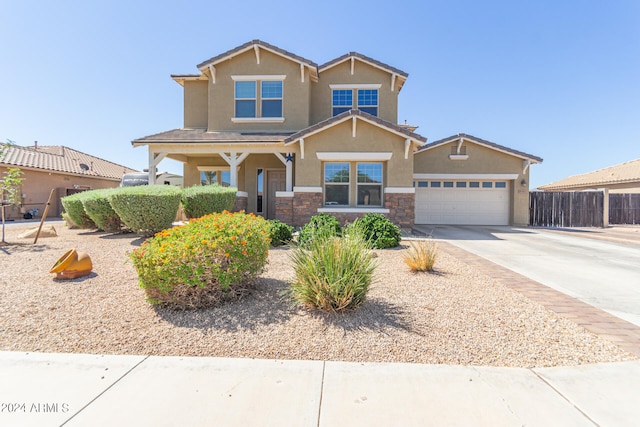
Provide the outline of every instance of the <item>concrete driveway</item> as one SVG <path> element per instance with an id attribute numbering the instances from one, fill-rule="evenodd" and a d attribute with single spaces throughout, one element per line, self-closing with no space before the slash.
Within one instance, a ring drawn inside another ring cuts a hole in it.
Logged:
<path id="1" fill-rule="evenodd" d="M 548 230 L 499 226 L 469 226 L 424 225 L 415 227 L 437 239 L 441 239 L 557 290 L 594 306 L 640 327 L 640 246 L 578 237 L 568 232 L 564 233 Z"/>

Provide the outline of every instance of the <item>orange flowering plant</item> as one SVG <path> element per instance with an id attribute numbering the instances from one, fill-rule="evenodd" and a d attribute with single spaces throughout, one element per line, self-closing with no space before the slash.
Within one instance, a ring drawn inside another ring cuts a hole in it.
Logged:
<path id="1" fill-rule="evenodd" d="M 270 239 L 268 222 L 261 217 L 242 212 L 234 213 L 224 212 L 204 216 L 190 221 L 186 225 L 175 227 L 158 232 L 137 249 L 130 253 L 130 257 L 137 271 L 140 285 L 145 290 L 148 302 L 180 309 L 205 307 L 216 305 L 226 300 L 236 299 L 248 293 L 253 286 L 256 278 L 266 266 Z"/>

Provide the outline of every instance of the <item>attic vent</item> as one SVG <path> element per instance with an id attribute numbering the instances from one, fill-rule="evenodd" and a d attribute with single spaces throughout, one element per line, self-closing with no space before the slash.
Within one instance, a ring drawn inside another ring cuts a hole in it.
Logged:
<path id="1" fill-rule="evenodd" d="M 82 170 L 85 171 L 89 171 L 90 169 L 90 168 L 87 164 L 83 163 L 80 163 L 79 165 Z"/>

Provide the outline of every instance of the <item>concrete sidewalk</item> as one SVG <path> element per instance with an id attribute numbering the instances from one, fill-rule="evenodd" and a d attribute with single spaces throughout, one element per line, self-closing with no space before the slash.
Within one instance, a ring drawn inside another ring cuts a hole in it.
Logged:
<path id="1" fill-rule="evenodd" d="M 414 426 L 511 426 L 532 425 L 555 426 L 615 426 L 636 425 L 640 417 L 640 361 L 569 367 L 530 369 L 407 364 L 391 364 L 180 357 L 112 356 L 2 352 L 0 356 L 0 425 L 15 426 L 129 426 Z"/>

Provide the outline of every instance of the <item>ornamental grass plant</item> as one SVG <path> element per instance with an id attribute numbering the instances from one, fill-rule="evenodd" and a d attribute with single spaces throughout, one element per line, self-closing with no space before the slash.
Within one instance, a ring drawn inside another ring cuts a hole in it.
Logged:
<path id="1" fill-rule="evenodd" d="M 410 246 L 404 254 L 403 256 L 403 260 L 410 269 L 415 272 L 425 272 L 432 271 L 438 254 L 437 244 L 432 240 L 422 240 L 420 241 L 409 241 Z"/>
<path id="2" fill-rule="evenodd" d="M 225 212 L 207 215 L 183 225 L 158 232 L 154 237 L 146 241 L 129 255 L 138 273 L 140 287 L 144 289 L 150 304 L 165 306 L 176 309 L 188 309 L 215 306 L 225 301 L 237 299 L 248 293 L 254 285 L 256 277 L 262 272 L 267 262 L 269 245 L 268 224 L 262 217 L 243 213 L 233 213 Z"/>
<path id="3" fill-rule="evenodd" d="M 356 308 L 364 302 L 370 285 L 376 265 L 370 244 L 361 234 L 355 232 L 347 236 L 340 237 L 335 235 L 332 231 L 325 228 L 319 228 L 313 234 L 305 247 L 300 246 L 295 249 L 291 257 L 295 272 L 295 279 L 286 292 L 293 301 L 310 308 L 330 312 L 339 312 Z"/>

